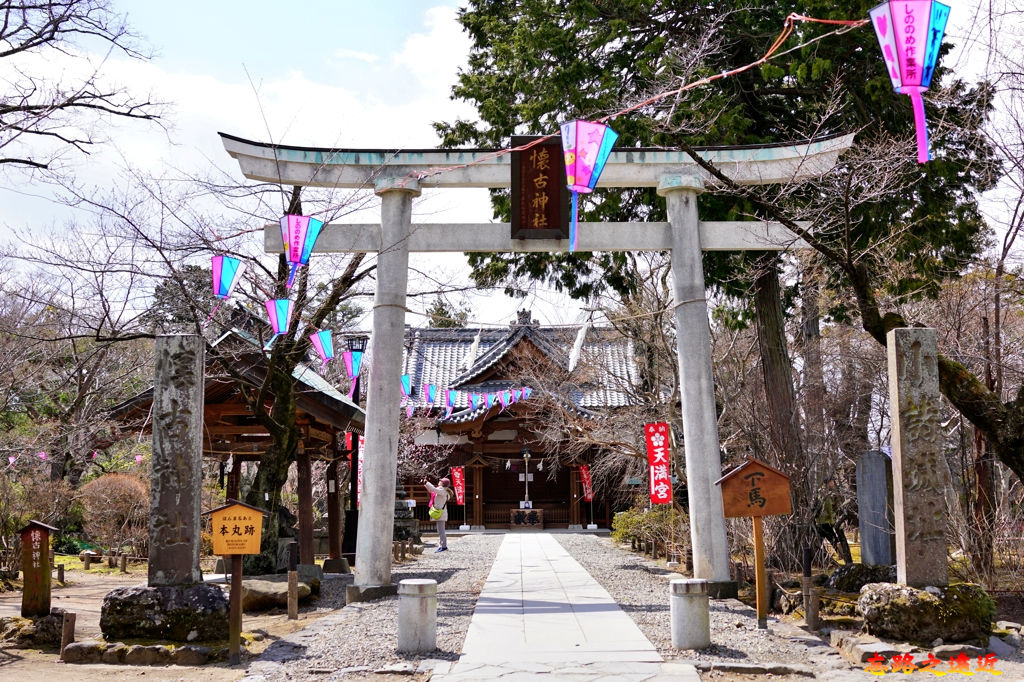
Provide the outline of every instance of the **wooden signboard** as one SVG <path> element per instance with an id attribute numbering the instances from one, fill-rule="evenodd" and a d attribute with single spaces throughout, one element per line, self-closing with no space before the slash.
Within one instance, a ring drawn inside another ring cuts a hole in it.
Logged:
<path id="1" fill-rule="evenodd" d="M 561 137 L 554 136 L 526 150 L 511 152 L 511 238 L 516 239 L 538 238 L 549 239 L 569 239 L 569 196 L 566 179 Z M 541 138 L 537 136 L 512 136 L 512 147 L 518 147 Z"/>
<path id="2" fill-rule="evenodd" d="M 59 529 L 33 520 L 19 532 L 22 540 L 22 565 L 24 577 L 24 583 L 21 613 L 21 617 L 44 616 L 49 615 L 51 606 L 51 569 L 49 555 L 50 546 L 49 537 L 51 532 Z"/>
<path id="3" fill-rule="evenodd" d="M 756 596 L 758 628 L 767 629 L 767 583 L 762 516 L 792 514 L 789 477 L 766 464 L 748 457 L 748 461 L 731 471 L 716 482 L 722 489 L 724 513 L 726 517 L 752 517 L 756 578 Z"/>
<path id="4" fill-rule="evenodd" d="M 788 514 L 792 513 L 790 491 L 789 476 L 763 463 L 748 457 L 748 461 L 730 472 L 716 483 L 722 486 L 724 514 L 727 517 L 753 517 Z"/>
<path id="5" fill-rule="evenodd" d="M 259 554 L 264 511 L 237 501 L 208 512 L 212 519 L 213 553 L 219 555 Z"/>
<path id="6" fill-rule="evenodd" d="M 242 586 L 243 574 L 242 557 L 246 554 L 258 554 L 260 550 L 263 516 L 268 513 L 261 509 L 229 498 L 224 506 L 204 513 L 212 517 L 213 553 L 230 557 L 231 573 L 231 586 L 229 598 L 229 664 L 234 665 L 240 663 L 240 638 L 242 622 Z"/>

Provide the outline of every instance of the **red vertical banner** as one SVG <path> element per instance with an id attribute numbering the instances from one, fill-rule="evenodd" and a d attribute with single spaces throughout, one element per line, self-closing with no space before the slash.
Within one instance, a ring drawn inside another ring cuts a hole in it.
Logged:
<path id="1" fill-rule="evenodd" d="M 358 457 L 357 480 L 357 508 L 361 508 L 361 496 L 363 488 L 364 472 L 364 462 L 365 440 L 364 435 L 358 435 L 357 444 L 358 442 Z"/>
<path id="2" fill-rule="evenodd" d="M 456 502 L 459 506 L 465 504 L 465 488 L 464 467 L 460 466 L 451 467 L 450 472 L 451 480 L 455 494 Z"/>
<path id="3" fill-rule="evenodd" d="M 579 470 L 580 479 L 583 490 L 583 500 L 587 502 L 593 501 L 593 489 L 591 476 L 588 465 L 580 465 Z"/>
<path id="4" fill-rule="evenodd" d="M 668 423 L 663 422 L 656 422 L 643 425 L 649 464 L 650 498 L 652 504 L 667 504 L 672 502 L 672 488 L 670 474 L 669 441 Z"/>

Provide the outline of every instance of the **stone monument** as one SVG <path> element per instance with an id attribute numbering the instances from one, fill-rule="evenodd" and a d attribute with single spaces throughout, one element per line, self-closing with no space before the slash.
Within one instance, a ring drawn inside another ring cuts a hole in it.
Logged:
<path id="1" fill-rule="evenodd" d="M 895 562 L 895 544 L 893 506 L 893 477 L 891 460 L 884 452 L 873 450 L 865 453 L 857 460 L 856 471 L 859 527 L 861 547 L 861 563 L 869 565 L 890 566 Z"/>
<path id="2" fill-rule="evenodd" d="M 939 418 L 939 388 L 935 329 L 900 328 L 891 330 L 887 336 L 888 368 L 892 433 L 895 534 L 897 582 L 916 588 L 948 585 L 948 570 L 945 537 L 945 505 L 944 488 L 950 472 L 942 457 Z"/>
<path id="3" fill-rule="evenodd" d="M 150 541 L 148 587 L 119 587 L 107 595 L 102 606 L 100 626 L 106 638 L 139 637 L 183 640 L 228 638 L 228 601 L 221 587 L 203 584 L 199 563 L 201 468 L 204 401 L 204 338 L 194 335 L 157 336 L 155 347 L 156 363 L 153 393 L 153 444 L 149 528 Z"/>

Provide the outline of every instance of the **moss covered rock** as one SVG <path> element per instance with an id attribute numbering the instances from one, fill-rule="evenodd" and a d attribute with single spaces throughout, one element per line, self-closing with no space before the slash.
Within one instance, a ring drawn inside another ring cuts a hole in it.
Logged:
<path id="1" fill-rule="evenodd" d="M 832 573 L 825 584 L 828 589 L 839 592 L 850 593 L 858 593 L 863 586 L 872 583 L 891 583 L 896 581 L 896 566 L 885 566 L 867 565 L 859 563 L 853 563 L 841 566 Z"/>
<path id="2" fill-rule="evenodd" d="M 872 583 L 862 587 L 857 607 L 863 617 L 865 631 L 875 636 L 927 645 L 940 637 L 945 642 L 987 642 L 995 612 L 994 602 L 980 586 L 973 584 L 956 584 L 945 587 L 929 587 L 922 590 L 907 586 L 890 583 Z"/>
<path id="3" fill-rule="evenodd" d="M 125 587 L 112 590 L 104 599 L 101 612 L 100 627 L 107 639 L 151 638 L 175 641 L 212 640 L 227 639 L 229 630 L 228 616 L 229 604 L 227 596 L 218 585 L 198 584 L 186 587 Z"/>

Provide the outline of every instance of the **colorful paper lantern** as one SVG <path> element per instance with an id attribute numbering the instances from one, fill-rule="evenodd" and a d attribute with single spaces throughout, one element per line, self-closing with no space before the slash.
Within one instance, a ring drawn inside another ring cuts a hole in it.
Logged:
<path id="1" fill-rule="evenodd" d="M 289 214 L 281 218 L 280 223 L 281 232 L 287 260 L 292 265 L 287 282 L 288 289 L 292 286 L 297 268 L 301 265 L 307 265 L 316 241 L 322 230 L 323 222 L 309 216 L 293 215 Z"/>
<path id="2" fill-rule="evenodd" d="M 293 309 L 293 302 L 289 299 L 274 299 L 266 301 L 265 304 L 273 333 L 272 338 L 266 343 L 265 349 L 269 347 L 277 337 L 287 334 Z"/>
<path id="3" fill-rule="evenodd" d="M 560 125 L 568 188 L 571 192 L 572 212 L 570 227 L 570 252 L 575 251 L 577 243 L 578 201 L 578 193 L 592 193 L 619 134 L 604 124 L 581 120 L 577 120 Z"/>
<path id="4" fill-rule="evenodd" d="M 230 297 L 244 274 L 246 266 L 240 259 L 225 255 L 214 255 L 212 259 L 213 287 L 213 295 L 219 299 L 226 299 Z"/>
<path id="5" fill-rule="evenodd" d="M 929 160 L 929 147 L 924 105 L 922 94 L 928 89 L 933 75 L 950 10 L 949 6 L 933 0 L 890 0 L 875 7 L 869 12 L 894 90 L 910 97 L 913 108 L 917 141 L 919 164 Z"/>
<path id="6" fill-rule="evenodd" d="M 334 358 L 334 349 L 333 345 L 332 334 L 330 330 L 323 330 L 315 333 L 310 336 L 311 343 L 316 350 L 322 361 L 322 366 L 326 366 L 329 361 Z"/>
<path id="7" fill-rule="evenodd" d="M 351 384 L 349 397 L 352 398 L 354 396 L 356 385 L 358 379 L 363 351 L 347 351 L 343 353 L 343 359 Z"/>

